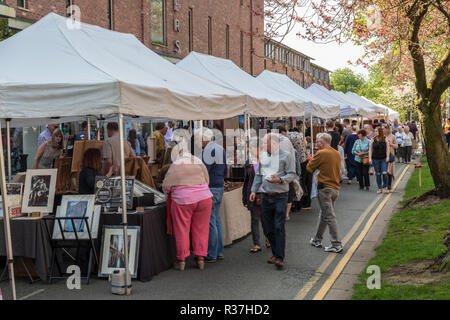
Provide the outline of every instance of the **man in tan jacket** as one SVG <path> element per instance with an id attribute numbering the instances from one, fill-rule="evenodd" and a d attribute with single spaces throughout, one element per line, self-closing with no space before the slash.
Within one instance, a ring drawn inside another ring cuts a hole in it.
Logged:
<path id="1" fill-rule="evenodd" d="M 323 235 L 328 225 L 331 238 L 331 246 L 325 247 L 325 251 L 339 253 L 343 251 L 338 229 L 334 208 L 335 202 L 339 195 L 341 177 L 340 173 L 341 163 L 340 153 L 331 147 L 332 136 L 326 133 L 317 134 L 316 140 L 317 146 L 319 150 L 308 164 L 306 169 L 312 174 L 316 169 L 319 170 L 317 191 L 320 208 L 320 213 L 319 222 L 316 234 L 310 241 L 311 246 L 322 247 Z"/>

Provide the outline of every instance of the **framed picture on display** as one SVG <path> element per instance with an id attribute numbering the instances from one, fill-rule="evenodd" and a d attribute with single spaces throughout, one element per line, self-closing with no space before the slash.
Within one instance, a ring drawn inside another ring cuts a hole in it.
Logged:
<path id="1" fill-rule="evenodd" d="M 56 183 L 57 175 L 57 169 L 29 169 L 26 173 L 25 184 L 22 203 L 22 213 L 32 213 L 36 212 L 45 213 L 50 213 L 53 211 L 53 207 Z"/>
<path id="2" fill-rule="evenodd" d="M 22 214 L 21 206 L 22 206 L 23 187 L 23 183 L 7 183 L 6 186 L 7 192 L 8 206 L 8 210 L 10 214 L 10 218 L 15 218 L 21 216 Z M 1 191 L 0 189 L 0 193 L 1 195 Z M 0 202 L 1 204 L 1 200 L 0 198 Z"/>
<path id="3" fill-rule="evenodd" d="M 87 222 L 93 239 L 97 237 L 100 214 L 100 207 L 94 208 L 95 196 L 93 195 L 67 195 L 62 197 L 61 206 L 57 207 L 56 217 L 63 217 L 67 218 L 74 217 L 79 218 L 84 217 L 88 218 Z M 55 222 L 52 239 L 57 240 L 63 239 L 62 233 L 64 233 L 64 239 L 76 239 L 76 235 L 80 239 L 89 239 L 89 233 L 85 221 L 80 219 L 73 220 L 67 219 L 65 220 L 61 220 L 61 227 L 57 220 Z M 77 235 L 74 234 L 76 230 Z"/>
<path id="4" fill-rule="evenodd" d="M 122 200 L 121 181 L 120 177 L 112 177 L 110 178 L 102 176 L 97 176 L 95 184 L 95 202 L 105 208 L 117 208 L 122 207 Z M 132 209 L 133 207 L 134 181 L 134 177 L 130 176 L 126 176 L 126 197 L 127 209 Z"/>
<path id="5" fill-rule="evenodd" d="M 121 226 L 103 226 L 103 232 L 100 258 L 99 277 L 107 277 L 116 270 L 124 270 L 125 268 L 124 240 L 123 227 Z M 140 226 L 128 226 L 128 239 L 127 239 L 129 258 L 129 268 L 132 278 L 136 278 L 137 274 L 139 255 L 140 233 Z"/>

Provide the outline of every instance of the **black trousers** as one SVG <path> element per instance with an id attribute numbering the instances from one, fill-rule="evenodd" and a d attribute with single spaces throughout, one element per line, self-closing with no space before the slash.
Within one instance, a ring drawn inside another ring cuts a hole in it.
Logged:
<path id="1" fill-rule="evenodd" d="M 304 161 L 306 162 L 301 163 L 301 179 L 302 188 L 304 192 L 304 194 L 301 200 L 301 206 L 304 207 L 310 207 L 311 205 L 311 200 L 312 180 L 312 174 L 307 171 L 306 168 L 308 161 Z"/>
<path id="2" fill-rule="evenodd" d="M 366 165 L 364 165 L 360 162 L 356 162 L 356 166 L 359 184 L 361 188 L 370 186 L 369 169 L 370 166 Z"/>

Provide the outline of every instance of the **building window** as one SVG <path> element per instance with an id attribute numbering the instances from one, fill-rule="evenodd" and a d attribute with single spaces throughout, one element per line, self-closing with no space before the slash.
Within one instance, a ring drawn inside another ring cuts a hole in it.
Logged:
<path id="1" fill-rule="evenodd" d="M 242 30 L 240 33 L 240 66 L 243 67 L 244 65 L 244 47 L 243 49 L 244 43 L 244 34 Z"/>
<path id="2" fill-rule="evenodd" d="M 152 42 L 158 44 L 165 44 L 165 0 L 151 0 L 151 32 Z"/>
<path id="3" fill-rule="evenodd" d="M 212 55 L 212 18 L 210 17 L 208 17 L 208 54 L 211 55 Z"/>
<path id="4" fill-rule="evenodd" d="M 240 0 L 240 6 L 243 7 L 244 3 L 243 5 L 243 0 Z"/>
<path id="5" fill-rule="evenodd" d="M 230 38 L 229 40 L 230 29 L 229 25 L 226 25 L 226 59 L 229 59 L 230 57 Z"/>
<path id="6" fill-rule="evenodd" d="M 193 45 L 193 8 L 189 8 L 188 13 L 188 34 L 189 52 L 193 51 L 194 50 Z"/>
<path id="7" fill-rule="evenodd" d="M 28 5 L 27 2 L 29 1 L 25 0 L 17 0 L 17 7 L 20 8 L 24 9 L 28 9 Z"/>

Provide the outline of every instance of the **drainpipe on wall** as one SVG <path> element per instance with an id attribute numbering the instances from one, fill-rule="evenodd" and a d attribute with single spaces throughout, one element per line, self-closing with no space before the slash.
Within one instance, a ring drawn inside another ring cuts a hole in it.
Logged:
<path id="1" fill-rule="evenodd" d="M 254 74 L 253 65 L 253 56 L 254 52 L 253 41 L 253 0 L 250 0 L 250 73 L 253 77 Z"/>
<path id="2" fill-rule="evenodd" d="M 145 40 L 144 27 L 144 0 L 141 0 L 141 29 L 142 43 L 145 44 Z"/>

